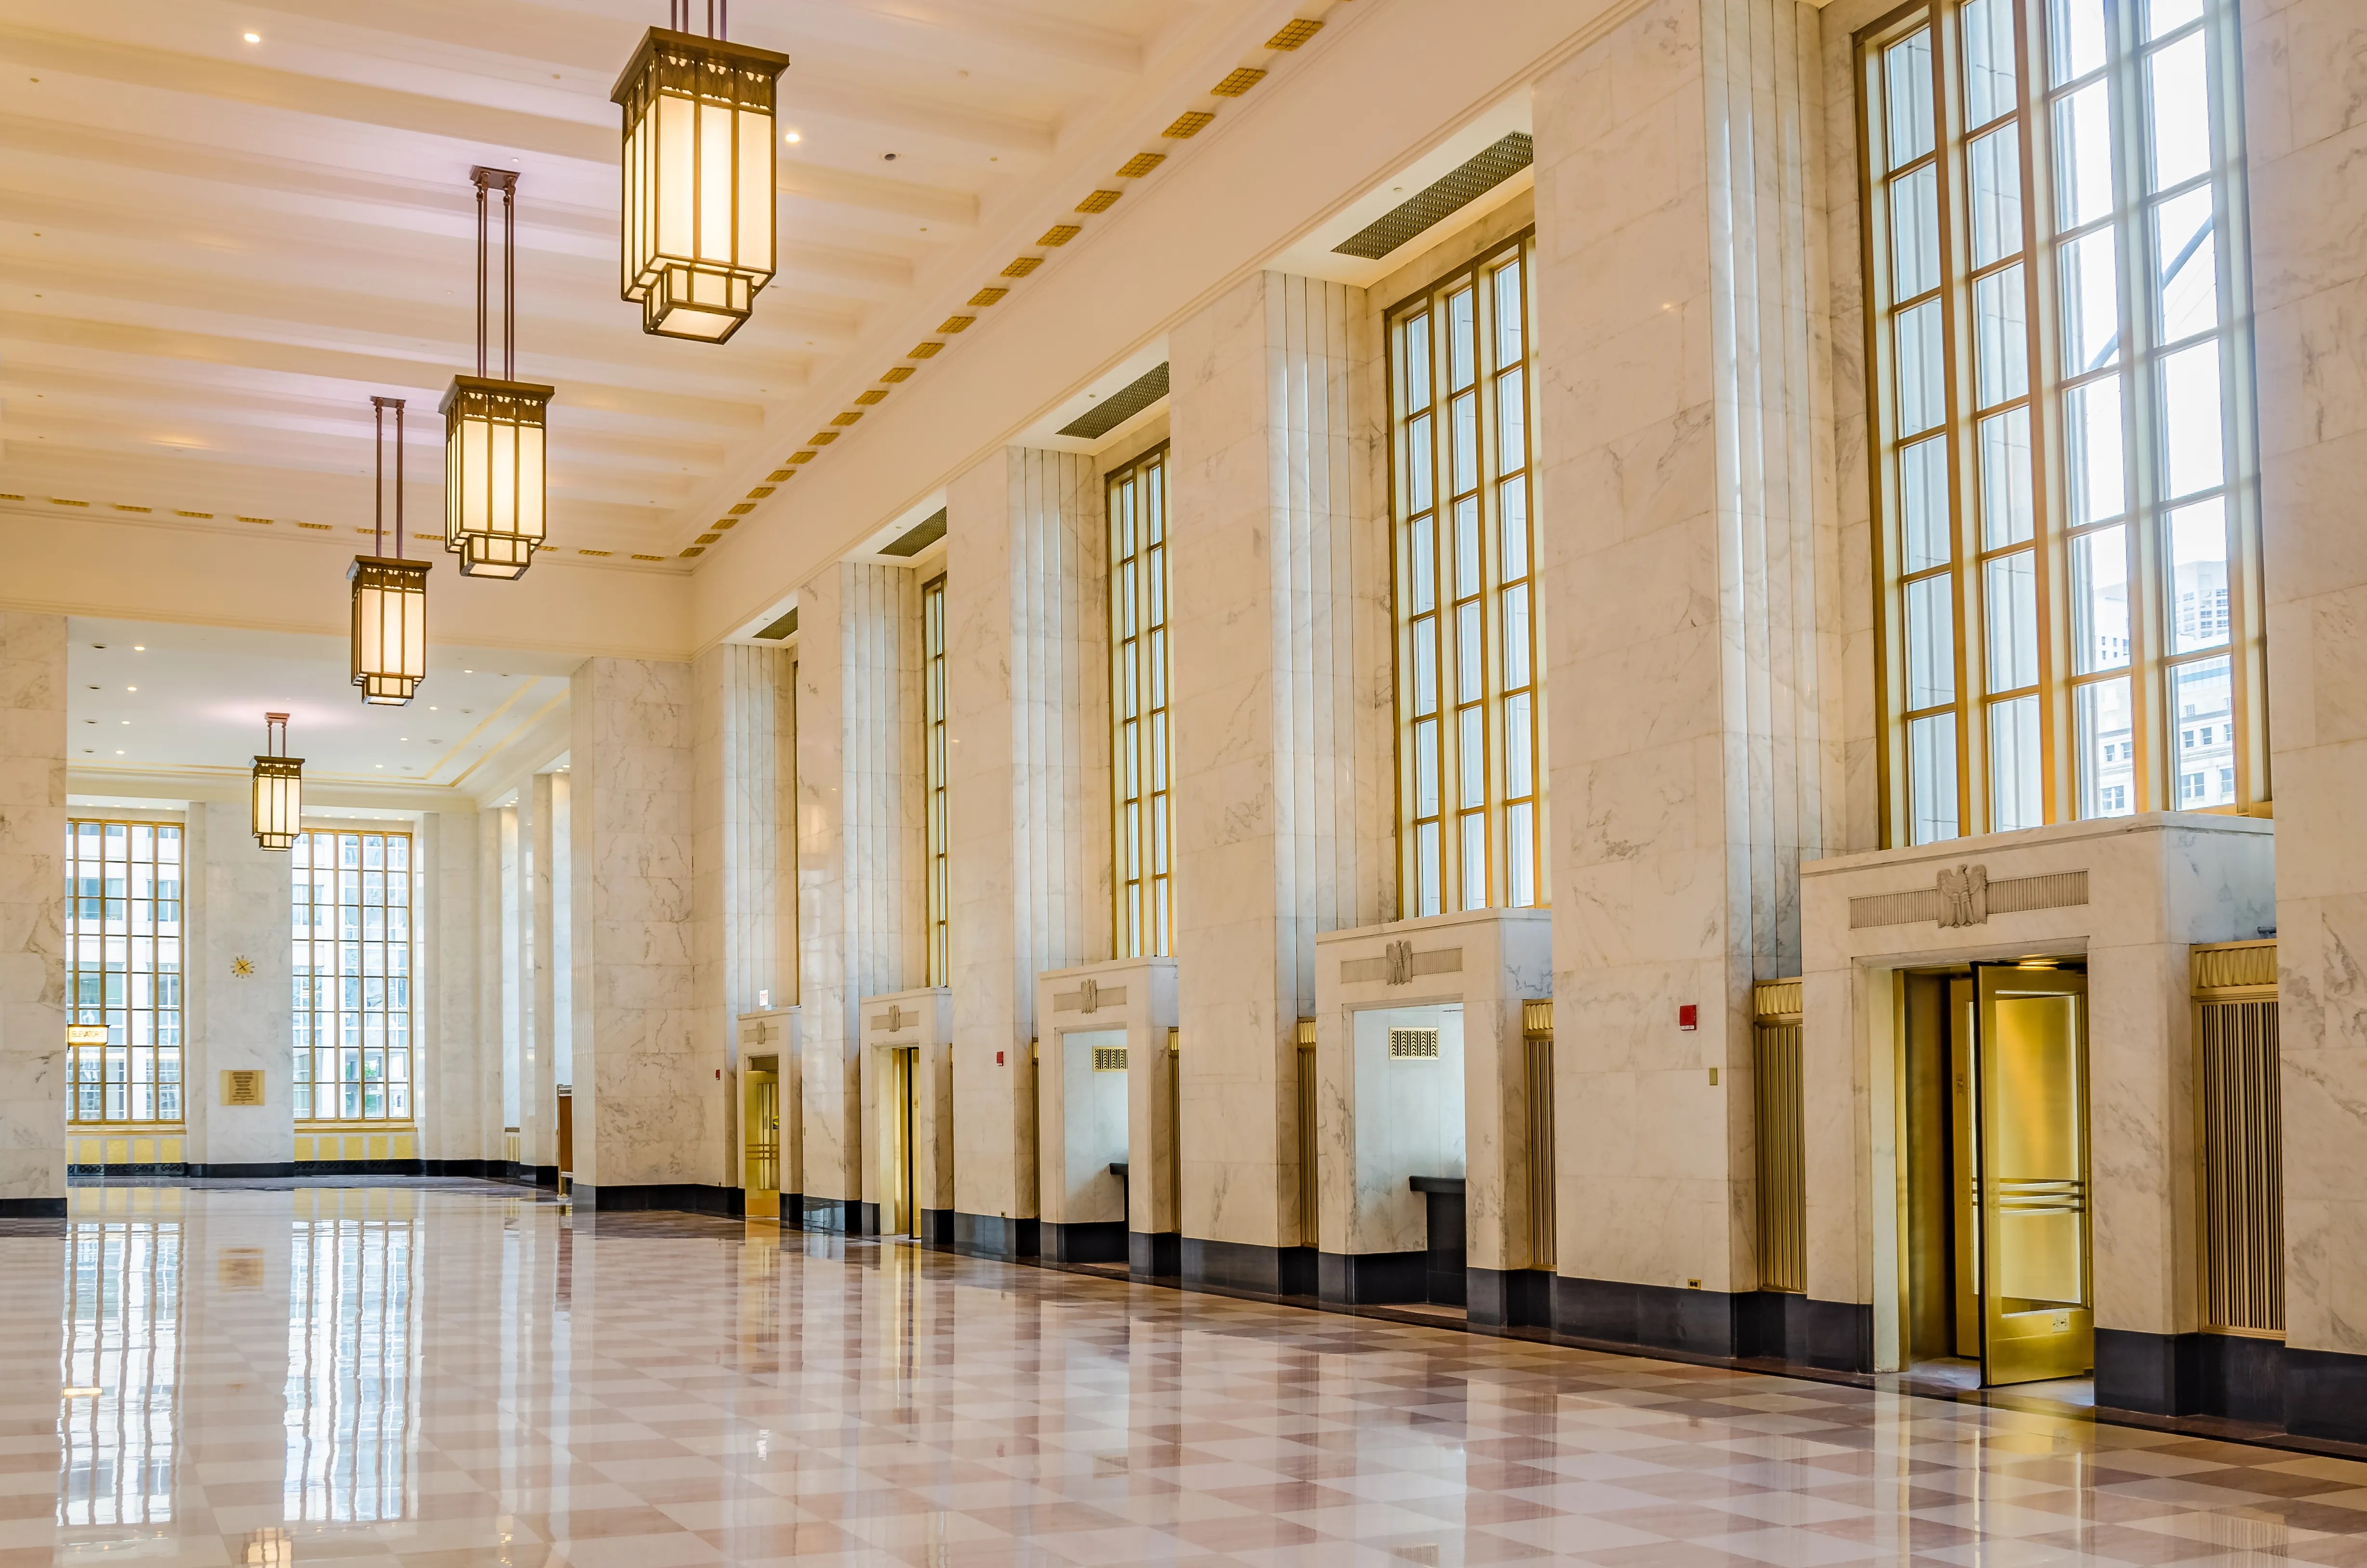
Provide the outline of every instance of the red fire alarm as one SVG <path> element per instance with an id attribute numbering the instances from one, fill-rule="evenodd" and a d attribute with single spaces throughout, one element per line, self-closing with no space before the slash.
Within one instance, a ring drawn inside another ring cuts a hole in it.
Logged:
<path id="1" fill-rule="evenodd" d="M 1004 1052 L 999 1050 L 996 1053 L 996 1065 L 1004 1065 Z"/>
<path id="2" fill-rule="evenodd" d="M 1698 1008 L 1696 1005 L 1687 1004 L 1680 1006 L 1678 1025 L 1681 1031 L 1695 1031 L 1698 1027 Z"/>

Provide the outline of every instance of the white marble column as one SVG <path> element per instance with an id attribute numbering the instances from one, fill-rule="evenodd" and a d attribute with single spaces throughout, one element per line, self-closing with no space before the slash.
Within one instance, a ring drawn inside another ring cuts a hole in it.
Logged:
<path id="1" fill-rule="evenodd" d="M 1026 1065 L 1039 972 L 1108 956 L 1111 949 L 1105 563 L 1099 478 L 1090 458 L 1006 447 L 957 479 L 949 489 L 947 571 L 949 858 L 954 1047 L 955 1233 L 957 1244 L 1008 1256 L 1020 1246 L 1018 1221 L 1037 1216 L 1034 1173 L 1036 1108 Z"/>
<path id="2" fill-rule="evenodd" d="M 796 733 L 798 816 L 799 1032 L 804 1114 L 803 1179 L 809 1224 L 824 1228 L 846 1225 L 852 1206 L 866 1201 L 862 1177 L 859 1001 L 915 984 L 923 973 L 921 758 L 915 717 L 919 674 L 918 584 L 910 569 L 843 562 L 800 586 Z"/>
<path id="3" fill-rule="evenodd" d="M 721 1042 L 699 1038 L 692 944 L 692 679 L 688 664 L 594 658 L 573 676 L 572 743 L 574 1160 L 579 1200 L 598 1208 L 648 1201 L 662 1195 L 620 1189 L 722 1186 L 725 1176 L 718 1153 L 725 1119 Z M 664 1195 L 678 1204 L 698 1197 L 678 1191 Z"/>
<path id="4" fill-rule="evenodd" d="M 289 937 L 291 882 L 289 854 L 262 849 L 253 836 L 251 805 L 243 801 L 193 803 L 184 831 L 184 1101 L 189 1165 L 221 1176 L 278 1174 L 294 1156 L 291 1111 L 293 956 Z M 221 1102 L 220 1073 L 245 1069 L 263 1071 L 266 1096 L 262 1107 L 226 1107 Z M 242 959 L 250 972 L 237 972 Z"/>
<path id="5" fill-rule="evenodd" d="M 1171 336 L 1175 936 L 1180 1028 L 1179 1102 L 1184 1276 L 1244 1290 L 1279 1290 L 1299 1235 L 1295 1023 L 1314 1009 L 1314 935 L 1394 915 L 1387 535 L 1377 468 L 1381 449 L 1376 323 L 1361 290 L 1281 274 L 1249 277 L 1177 328 Z"/>
<path id="6" fill-rule="evenodd" d="M 65 1211 L 64 887 L 66 712 L 67 698 L 66 621 L 62 616 L 0 612 L 0 1216 L 62 1215 Z"/>
<path id="7" fill-rule="evenodd" d="M 542 879 L 536 857 L 542 799 L 536 778 L 520 784 L 515 805 L 504 812 L 504 903 L 505 919 L 503 979 L 505 1040 L 511 1096 L 510 1111 L 520 1132 L 520 1175 L 531 1178 L 555 1161 L 555 1092 L 551 1085 L 538 1016 Z"/>
<path id="8" fill-rule="evenodd" d="M 423 892 L 424 928 L 416 936 L 422 957 L 420 985 L 416 994 L 418 1047 L 414 1065 L 421 1150 L 429 1161 L 466 1163 L 461 1174 L 483 1174 L 483 1164 L 504 1158 L 498 1108 L 498 1054 L 488 1058 L 479 1014 L 479 813 L 471 812 L 426 813 L 416 851 L 425 877 Z"/>
<path id="9" fill-rule="evenodd" d="M 2334 1432 L 2339 1406 L 2349 1406 L 2347 1438 L 2360 1436 L 2359 1400 L 2366 1383 L 2367 1328 L 2367 825 L 2359 810 L 2367 759 L 2367 538 L 2358 503 L 2367 459 L 2367 234 L 2361 224 L 2358 170 L 2367 156 L 2367 12 L 2352 0 L 2290 0 L 2286 5 L 2244 6 L 2244 98 L 2248 142 L 2270 690 L 2270 740 L 2276 820 L 2285 1213 L 2288 1419 L 2298 1428 Z"/>
<path id="10" fill-rule="evenodd" d="M 538 1181 L 549 1175 L 554 1185 L 558 1154 L 556 1047 L 558 1035 L 554 1006 L 560 987 L 553 937 L 559 908 L 556 856 L 565 848 L 565 836 L 557 831 L 555 818 L 559 798 L 568 786 L 566 778 L 552 771 L 535 775 L 519 791 L 525 814 L 521 826 L 521 850 L 527 886 L 519 905 L 526 920 L 527 971 L 523 989 L 525 1065 L 523 1107 L 524 1162 L 534 1168 Z"/>
<path id="11" fill-rule="evenodd" d="M 1824 842 L 1827 756 L 1817 661 L 1818 521 L 1829 508 L 1830 395 L 1825 384 L 1816 12 L 1785 0 L 1654 0 L 1535 85 L 1542 553 L 1547 599 L 1559 1163 L 1557 1327 L 1595 1337 L 1730 1351 L 1733 1293 L 1756 1290 L 1749 985 L 1799 968 L 1798 865 Z M 1680 1030 L 1684 1006 L 1698 1007 L 1698 1030 Z"/>
<path id="12" fill-rule="evenodd" d="M 702 1035 L 723 1042 L 728 1085 L 721 1157 L 730 1183 L 740 1182 L 739 1018 L 764 1005 L 787 1006 L 795 967 L 793 810 L 794 729 L 789 655 L 776 648 L 722 643 L 694 661 L 696 752 L 695 840 L 697 978 Z"/>

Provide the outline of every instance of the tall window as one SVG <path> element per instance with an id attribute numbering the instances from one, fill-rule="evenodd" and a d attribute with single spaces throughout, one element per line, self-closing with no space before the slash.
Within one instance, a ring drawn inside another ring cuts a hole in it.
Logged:
<path id="1" fill-rule="evenodd" d="M 1402 908 L 1411 916 L 1489 906 L 1530 906 L 1545 902 L 1543 801 L 1544 717 L 1538 678 L 1542 645 L 1534 581 L 1535 540 L 1530 480 L 1527 272 L 1534 240 L 1523 236 L 1436 286 L 1392 314 L 1390 331 L 1396 517 Z"/>
<path id="2" fill-rule="evenodd" d="M 1167 450 L 1163 446 L 1111 475 L 1107 486 L 1110 558 L 1116 952 L 1122 957 L 1172 956 L 1168 717 L 1171 665 L 1168 633 L 1165 468 Z"/>
<path id="3" fill-rule="evenodd" d="M 2254 436 L 2235 8 L 2229 0 L 1935 0 L 1864 40 L 1866 181 L 1884 614 L 1892 741 L 1886 753 L 1889 836 L 1907 844 L 2147 810 L 2248 809 L 2268 800 L 2253 495 Z"/>
<path id="4" fill-rule="evenodd" d="M 923 585 L 922 591 L 926 812 L 926 873 L 927 983 L 935 986 L 950 984 L 947 783 L 945 575 L 940 574 Z"/>
<path id="5" fill-rule="evenodd" d="M 291 849 L 294 990 L 293 1114 L 300 1121 L 408 1121 L 412 1117 L 412 839 L 405 832 L 311 831 L 299 834 Z"/>
<path id="6" fill-rule="evenodd" d="M 176 1121 L 182 1120 L 181 1002 L 182 951 L 181 827 L 173 824 L 76 819 L 68 824 L 66 935 L 69 1024 L 107 1028 L 105 1044 L 70 1045 L 70 1119 L 76 1123 Z"/>

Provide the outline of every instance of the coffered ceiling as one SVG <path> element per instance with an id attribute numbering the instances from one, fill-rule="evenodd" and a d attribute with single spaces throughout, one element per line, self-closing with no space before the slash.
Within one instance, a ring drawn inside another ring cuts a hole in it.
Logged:
<path id="1" fill-rule="evenodd" d="M 646 25 L 666 19 L 658 0 L 0 0 L 0 506 L 57 508 L 58 522 L 119 514 L 251 536 L 261 527 L 351 544 L 369 517 L 370 394 L 408 397 L 412 526 L 436 529 L 442 460 L 436 402 L 454 371 L 473 368 L 473 163 L 518 170 L 518 375 L 559 387 L 551 418 L 553 546 L 595 563 L 676 572 L 695 537 L 841 410 L 922 335 L 1011 261 L 1012 233 L 1109 180 L 1109 152 L 1161 104 L 1195 108 L 1209 60 L 1293 15 L 1274 0 L 749 0 L 730 7 L 730 37 L 787 51 L 777 181 L 783 267 L 745 329 L 720 347 L 646 336 L 616 290 L 617 113 L 607 94 Z"/>

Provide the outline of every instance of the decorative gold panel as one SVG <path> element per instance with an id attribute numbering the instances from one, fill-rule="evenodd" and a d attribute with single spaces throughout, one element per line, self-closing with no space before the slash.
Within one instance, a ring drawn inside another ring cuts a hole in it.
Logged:
<path id="1" fill-rule="evenodd" d="M 1753 1071 L 1758 1199 L 1757 1238 L 1761 1290 L 1789 1292 L 1805 1291 L 1805 1165 L 1801 1075 L 1802 1028 L 1797 1012 L 1800 981 L 1764 982 L 1754 988 Z M 1788 1009 L 1779 1010 L 1775 1005 L 1787 1002 Z"/>
<path id="2" fill-rule="evenodd" d="M 1296 1060 L 1297 1069 L 1299 1244 L 1309 1247 L 1319 1246 L 1317 1182 L 1318 1161 L 1316 1145 L 1317 1107 L 1316 1019 L 1304 1017 L 1297 1021 Z"/>
<path id="3" fill-rule="evenodd" d="M 1528 1031 L 1524 1042 L 1526 1078 L 1528 1198 L 1531 1268 L 1552 1269 L 1556 1256 L 1556 1120 L 1554 1041 L 1550 1028 L 1550 1002 L 1546 1002 L 1546 1029 Z M 1535 1010 L 1540 1004 L 1529 1002 L 1524 1010 Z"/>
<path id="4" fill-rule="evenodd" d="M 2193 948 L 2191 956 L 2195 1007 L 2193 1038 L 2202 1239 L 2202 1317 L 2207 1331 L 2279 1337 L 2284 1333 L 2280 1082 L 2275 941 L 2269 940 Z"/>
<path id="5" fill-rule="evenodd" d="M 1436 1028 L 1393 1028 L 1388 1031 L 1387 1054 L 1391 1061 L 1439 1060 L 1441 1055 L 1439 1031 Z"/>
<path id="6" fill-rule="evenodd" d="M 1541 1036 L 1550 1040 L 1554 1028 L 1553 1000 L 1549 997 L 1524 1000 L 1523 1004 L 1523 1026 L 1524 1036 L 1534 1039 Z"/>

